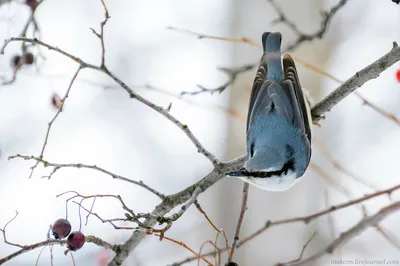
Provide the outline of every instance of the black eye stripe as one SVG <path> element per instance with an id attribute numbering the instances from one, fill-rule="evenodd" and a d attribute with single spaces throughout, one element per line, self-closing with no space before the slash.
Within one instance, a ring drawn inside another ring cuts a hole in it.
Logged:
<path id="1" fill-rule="evenodd" d="M 280 176 L 283 174 L 287 174 L 289 170 L 293 170 L 294 172 L 294 159 L 292 158 L 286 162 L 280 170 L 267 172 L 251 172 L 243 171 L 245 169 L 242 169 L 241 168 L 243 176 L 249 176 L 259 178 L 269 178 L 273 176 Z"/>

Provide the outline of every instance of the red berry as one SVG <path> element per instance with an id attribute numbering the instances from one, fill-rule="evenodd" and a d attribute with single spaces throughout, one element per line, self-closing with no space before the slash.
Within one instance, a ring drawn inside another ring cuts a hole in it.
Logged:
<path id="1" fill-rule="evenodd" d="M 21 56 L 17 55 L 16 55 L 12 57 L 11 60 L 11 66 L 14 68 L 18 68 L 16 67 L 20 66 L 21 62 Z"/>
<path id="2" fill-rule="evenodd" d="M 400 82 L 400 68 L 398 71 L 397 69 L 396 75 L 397 81 Z"/>
<path id="3" fill-rule="evenodd" d="M 67 246 L 69 250 L 74 251 L 78 250 L 84 245 L 85 241 L 85 237 L 83 233 L 79 231 L 75 231 L 70 234 L 67 239 Z"/>
<path id="4" fill-rule="evenodd" d="M 52 227 L 52 231 L 53 235 L 56 239 L 61 239 L 67 237 L 71 231 L 71 225 L 69 221 L 65 219 L 62 218 L 55 221 Z"/>
<path id="5" fill-rule="evenodd" d="M 30 65 L 34 63 L 34 55 L 31 53 L 29 52 L 24 55 L 24 60 L 25 64 L 26 64 Z"/>
<path id="6" fill-rule="evenodd" d="M 37 7 L 37 1 L 35 0 L 26 0 L 25 3 L 27 5 L 33 10 Z"/>
<path id="7" fill-rule="evenodd" d="M 54 93 L 52 96 L 51 101 L 51 103 L 53 106 L 54 107 L 58 110 L 62 109 L 61 108 L 62 101 L 61 100 L 61 99 L 58 95 Z"/>

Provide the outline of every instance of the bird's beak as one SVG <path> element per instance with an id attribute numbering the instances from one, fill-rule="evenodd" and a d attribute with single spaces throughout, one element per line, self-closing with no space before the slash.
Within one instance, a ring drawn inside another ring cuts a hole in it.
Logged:
<path id="1" fill-rule="evenodd" d="M 232 176 L 247 176 L 248 174 L 248 173 L 243 167 L 242 169 L 229 172 L 225 173 L 225 175 Z"/>

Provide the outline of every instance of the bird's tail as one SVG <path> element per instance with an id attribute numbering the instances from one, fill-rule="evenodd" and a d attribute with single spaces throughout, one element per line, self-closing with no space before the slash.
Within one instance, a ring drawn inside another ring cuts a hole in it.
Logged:
<path id="1" fill-rule="evenodd" d="M 281 33 L 277 32 L 265 32 L 262 37 L 262 41 L 264 52 L 264 59 L 266 56 L 267 70 L 268 68 L 267 75 L 267 79 L 279 82 L 283 80 L 283 76 L 281 56 L 281 45 L 282 37 Z"/>

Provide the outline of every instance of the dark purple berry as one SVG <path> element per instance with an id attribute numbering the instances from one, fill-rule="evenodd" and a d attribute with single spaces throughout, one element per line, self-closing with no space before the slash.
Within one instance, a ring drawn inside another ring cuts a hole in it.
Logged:
<path id="1" fill-rule="evenodd" d="M 25 3 L 27 5 L 33 10 L 36 9 L 38 2 L 37 4 L 37 0 L 26 0 Z"/>
<path id="2" fill-rule="evenodd" d="M 13 68 L 17 68 L 21 63 L 21 56 L 17 55 L 14 55 L 11 60 L 11 65 Z"/>
<path id="3" fill-rule="evenodd" d="M 84 245 L 85 241 L 85 237 L 83 233 L 79 231 L 75 231 L 70 234 L 67 239 L 67 246 L 69 250 L 74 251 L 78 250 Z"/>
<path id="4" fill-rule="evenodd" d="M 71 231 L 71 225 L 69 221 L 65 219 L 62 218 L 55 221 L 52 227 L 52 231 L 53 235 L 56 239 L 62 239 L 68 236 Z"/>
<path id="5" fill-rule="evenodd" d="M 26 64 L 30 65 L 34 63 L 34 56 L 33 54 L 28 52 L 28 54 L 27 52 L 24 56 L 24 60 L 25 64 Z"/>

